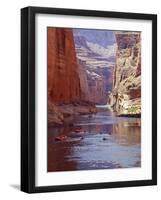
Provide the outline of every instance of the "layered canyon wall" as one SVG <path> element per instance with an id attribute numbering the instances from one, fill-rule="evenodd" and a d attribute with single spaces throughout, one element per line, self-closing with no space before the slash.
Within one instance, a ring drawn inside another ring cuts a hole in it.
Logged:
<path id="1" fill-rule="evenodd" d="M 114 69 L 113 78 L 113 90 L 111 94 L 109 96 L 109 102 L 114 111 L 115 111 L 120 115 L 141 115 L 141 33 L 139 32 L 116 32 L 117 49 L 116 60 L 116 64 Z"/>

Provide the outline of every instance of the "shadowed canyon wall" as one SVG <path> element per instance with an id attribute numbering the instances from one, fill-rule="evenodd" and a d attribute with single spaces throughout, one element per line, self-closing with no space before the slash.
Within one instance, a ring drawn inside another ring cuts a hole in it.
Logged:
<path id="1" fill-rule="evenodd" d="M 77 101 L 79 101 L 81 96 L 80 85 L 80 81 L 78 71 L 78 67 L 77 63 L 73 37 L 72 29 L 64 28 L 55 28 L 49 27 L 48 30 L 48 84 L 48 100 L 52 102 L 53 103 L 69 103 Z"/>
<path id="2" fill-rule="evenodd" d="M 115 111 L 119 114 L 141 114 L 141 33 L 139 32 L 116 32 L 117 50 L 116 59 L 116 63 L 113 76 L 113 90 L 111 94 L 109 96 L 109 101 L 114 111 Z"/>

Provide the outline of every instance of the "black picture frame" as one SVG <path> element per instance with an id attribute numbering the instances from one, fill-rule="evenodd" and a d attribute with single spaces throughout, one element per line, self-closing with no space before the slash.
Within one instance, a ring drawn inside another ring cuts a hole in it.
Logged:
<path id="1" fill-rule="evenodd" d="M 73 190 L 97 189 L 102 188 L 108 188 L 125 187 L 138 186 L 157 185 L 157 15 L 151 14 L 129 13 L 104 11 L 88 10 L 65 9 L 57 8 L 33 7 L 27 7 L 21 9 L 21 190 L 28 193 L 47 192 L 53 192 Z M 82 184 L 72 185 L 50 186 L 35 187 L 35 183 L 35 119 L 35 75 L 35 14 L 58 14 L 76 16 L 104 17 L 113 18 L 131 19 L 146 20 L 152 20 L 152 179 L 148 180 L 128 181 L 115 182 Z"/>

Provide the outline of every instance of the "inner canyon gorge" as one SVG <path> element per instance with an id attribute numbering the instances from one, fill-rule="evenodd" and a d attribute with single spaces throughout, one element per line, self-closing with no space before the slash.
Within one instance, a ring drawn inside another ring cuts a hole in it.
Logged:
<path id="1" fill-rule="evenodd" d="M 141 167 L 141 32 L 118 31 L 106 30 L 63 28 L 47 27 L 47 71 L 48 87 L 47 92 L 48 106 L 48 121 L 47 150 L 48 154 L 47 167 L 47 172 L 62 171 L 84 170 L 101 169 L 111 169 L 137 167 Z"/>
<path id="2" fill-rule="evenodd" d="M 48 123 L 58 125 L 64 123 L 66 117 L 73 115 L 98 112 L 95 105 L 109 105 L 112 110 L 119 116 L 141 116 L 141 59 L 140 32 L 115 31 L 99 31 L 95 30 L 93 31 L 80 29 L 58 28 L 49 27 L 48 30 L 48 105 Z"/>

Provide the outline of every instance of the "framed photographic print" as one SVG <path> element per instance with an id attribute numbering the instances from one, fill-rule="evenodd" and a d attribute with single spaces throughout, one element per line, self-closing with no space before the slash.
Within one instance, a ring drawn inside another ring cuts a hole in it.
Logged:
<path id="1" fill-rule="evenodd" d="M 157 16 L 153 14 L 144 14 L 100 11 L 34 7 L 21 8 L 21 190 L 29 193 L 106 188 L 157 185 Z"/>

